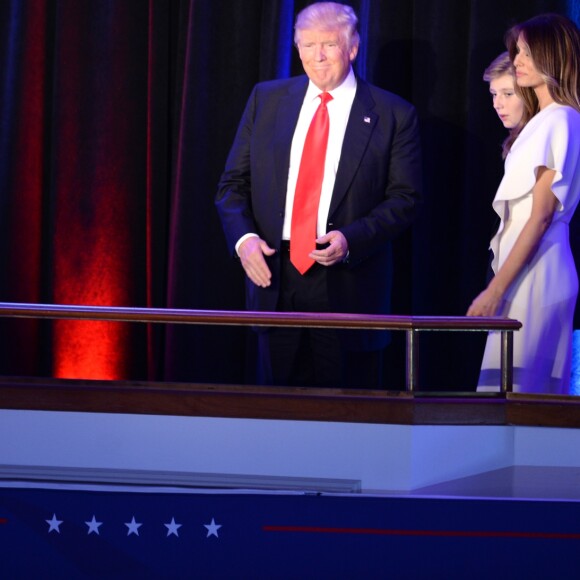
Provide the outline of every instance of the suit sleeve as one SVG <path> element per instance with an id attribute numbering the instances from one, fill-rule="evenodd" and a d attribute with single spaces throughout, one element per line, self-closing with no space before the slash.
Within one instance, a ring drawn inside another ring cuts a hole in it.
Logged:
<path id="1" fill-rule="evenodd" d="M 215 203 L 222 223 L 229 251 L 235 256 L 235 244 L 245 234 L 257 231 L 252 214 L 251 189 L 251 166 L 250 147 L 254 121 L 256 93 L 256 87 L 250 96 L 238 127 L 236 135 L 219 182 Z"/>

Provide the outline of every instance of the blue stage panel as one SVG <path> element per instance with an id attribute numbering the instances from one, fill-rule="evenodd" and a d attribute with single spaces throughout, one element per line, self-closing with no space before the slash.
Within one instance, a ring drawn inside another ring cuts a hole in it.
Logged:
<path id="1" fill-rule="evenodd" d="M 572 501 L 392 496 L 344 495 L 309 495 L 300 493 L 100 491 L 81 489 L 49 489 L 6 487 L 0 489 L 0 537 L 2 578 L 255 578 L 397 578 L 461 579 L 578 578 L 580 574 L 580 502 Z"/>

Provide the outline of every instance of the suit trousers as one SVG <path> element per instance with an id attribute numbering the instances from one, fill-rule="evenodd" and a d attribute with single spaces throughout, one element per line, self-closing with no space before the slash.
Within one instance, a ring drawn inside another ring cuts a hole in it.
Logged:
<path id="1" fill-rule="evenodd" d="M 382 351 L 357 351 L 347 350 L 343 347 L 340 336 L 341 329 L 297 328 L 281 328 L 269 329 L 258 334 L 258 383 L 278 386 L 304 386 L 344 388 L 380 388 L 382 384 Z M 328 268 L 316 263 L 302 276 L 291 263 L 287 246 L 283 246 L 281 254 L 281 289 L 277 310 L 291 312 L 331 312 L 328 296 Z"/>

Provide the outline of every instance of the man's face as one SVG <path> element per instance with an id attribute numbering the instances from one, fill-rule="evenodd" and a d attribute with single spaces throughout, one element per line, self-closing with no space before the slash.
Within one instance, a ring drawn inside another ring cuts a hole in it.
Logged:
<path id="1" fill-rule="evenodd" d="M 338 31 L 327 31 L 311 29 L 300 31 L 298 46 L 299 55 L 306 73 L 310 80 L 322 91 L 329 91 L 339 86 L 347 76 L 350 68 L 350 64 L 356 56 L 358 47 L 353 47 L 349 52 Z"/>

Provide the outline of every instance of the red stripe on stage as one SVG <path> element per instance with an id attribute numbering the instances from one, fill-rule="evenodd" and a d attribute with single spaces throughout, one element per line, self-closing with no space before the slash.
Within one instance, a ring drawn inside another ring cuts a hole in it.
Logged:
<path id="1" fill-rule="evenodd" d="M 504 538 L 558 539 L 569 539 L 576 540 L 580 539 L 580 533 L 522 532 L 500 531 L 478 531 L 456 530 L 405 530 L 385 529 L 363 528 L 340 528 L 297 526 L 263 526 L 263 531 L 268 532 L 318 533 L 325 534 L 351 534 L 374 535 L 403 536 L 453 537 Z"/>

